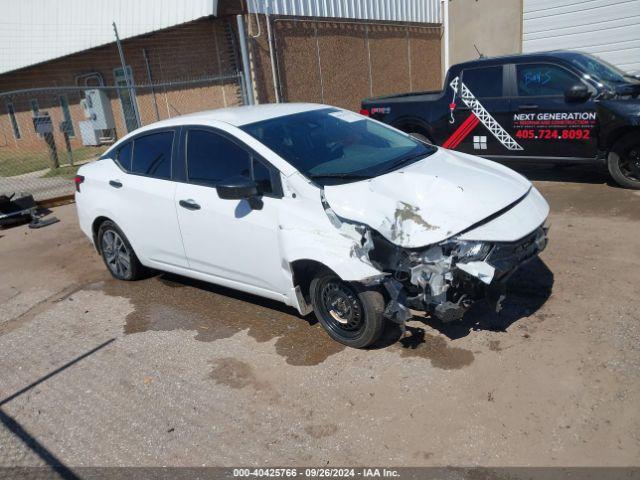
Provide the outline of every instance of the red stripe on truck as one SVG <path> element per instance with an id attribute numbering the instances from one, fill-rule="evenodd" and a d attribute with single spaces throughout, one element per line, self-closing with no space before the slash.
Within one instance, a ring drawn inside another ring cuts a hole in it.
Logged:
<path id="1" fill-rule="evenodd" d="M 472 112 L 467 118 L 442 145 L 445 148 L 453 149 L 457 147 L 466 136 L 476 127 L 480 120 Z"/>

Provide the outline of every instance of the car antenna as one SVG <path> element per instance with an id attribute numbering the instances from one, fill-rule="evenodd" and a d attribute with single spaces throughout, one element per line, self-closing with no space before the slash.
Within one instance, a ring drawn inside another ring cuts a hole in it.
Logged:
<path id="1" fill-rule="evenodd" d="M 475 44 L 474 43 L 474 47 L 479 56 L 480 59 L 485 58 L 485 55 L 479 51 L 479 50 Z"/>

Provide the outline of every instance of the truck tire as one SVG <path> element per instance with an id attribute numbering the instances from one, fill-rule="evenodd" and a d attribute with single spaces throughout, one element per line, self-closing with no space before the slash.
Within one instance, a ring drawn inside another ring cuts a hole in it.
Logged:
<path id="1" fill-rule="evenodd" d="M 325 271 L 318 274 L 312 281 L 310 285 L 310 291 L 311 301 L 316 318 L 331 337 L 338 342 L 353 348 L 364 348 L 373 344 L 379 339 L 383 332 L 385 321 L 384 316 L 385 302 L 381 290 L 362 288 L 342 280 L 332 272 Z"/>
<path id="2" fill-rule="evenodd" d="M 640 189 L 640 132 L 631 132 L 623 137 L 615 143 L 609 155 L 608 162 L 608 169 L 613 179 L 621 186 L 631 189 Z"/>
<path id="3" fill-rule="evenodd" d="M 149 270 L 142 265 L 125 235 L 115 223 L 107 219 L 100 225 L 97 237 L 99 244 L 99 249 L 104 262 L 112 276 L 117 279 L 127 281 L 132 281 L 144 278 L 149 275 Z"/>

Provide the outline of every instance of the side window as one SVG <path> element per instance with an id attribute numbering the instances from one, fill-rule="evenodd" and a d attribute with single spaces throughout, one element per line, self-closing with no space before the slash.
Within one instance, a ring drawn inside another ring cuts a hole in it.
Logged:
<path id="1" fill-rule="evenodd" d="M 163 179 L 171 179 L 171 164 L 172 148 L 174 132 L 160 132 L 147 135 L 134 139 L 133 157 L 131 164 L 131 172 Z"/>
<path id="2" fill-rule="evenodd" d="M 115 160 L 122 168 L 128 172 L 131 171 L 131 162 L 133 146 L 133 142 L 129 142 L 118 148 L 115 154 Z"/>
<path id="3" fill-rule="evenodd" d="M 516 68 L 518 96 L 543 96 L 564 95 L 565 91 L 580 81 L 574 74 L 558 66 L 546 64 L 518 64 Z"/>
<path id="4" fill-rule="evenodd" d="M 503 66 L 493 66 L 480 68 L 466 69 L 463 72 L 463 82 L 472 93 L 475 96 L 479 98 L 486 97 L 502 97 L 503 93 Z"/>
<path id="5" fill-rule="evenodd" d="M 261 162 L 255 159 L 254 159 L 252 163 L 253 169 L 253 180 L 257 183 L 258 187 L 260 193 L 267 194 L 275 194 L 272 179 L 272 171 Z"/>
<path id="6" fill-rule="evenodd" d="M 223 180 L 236 176 L 242 176 L 251 177 L 251 158 L 248 152 L 233 142 L 222 136 L 212 132 L 194 129 L 188 131 L 186 145 L 187 167 L 187 177 L 190 182 L 208 185 L 214 185 Z"/>

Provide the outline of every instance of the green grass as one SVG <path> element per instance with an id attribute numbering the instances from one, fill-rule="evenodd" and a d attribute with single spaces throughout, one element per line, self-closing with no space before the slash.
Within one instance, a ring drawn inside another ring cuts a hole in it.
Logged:
<path id="1" fill-rule="evenodd" d="M 9 177 L 51 168 L 51 163 L 49 155 L 43 140 L 43 150 L 38 152 L 26 151 L 12 151 L 5 148 L 0 148 L 0 177 Z M 73 176 L 78 166 L 69 166 L 69 162 L 66 151 L 58 145 L 58 157 L 61 167 L 50 171 L 43 176 L 47 177 L 58 176 Z M 93 147 L 82 146 L 73 150 L 73 159 L 74 163 L 80 163 L 100 155 L 108 148 L 107 146 Z"/>

